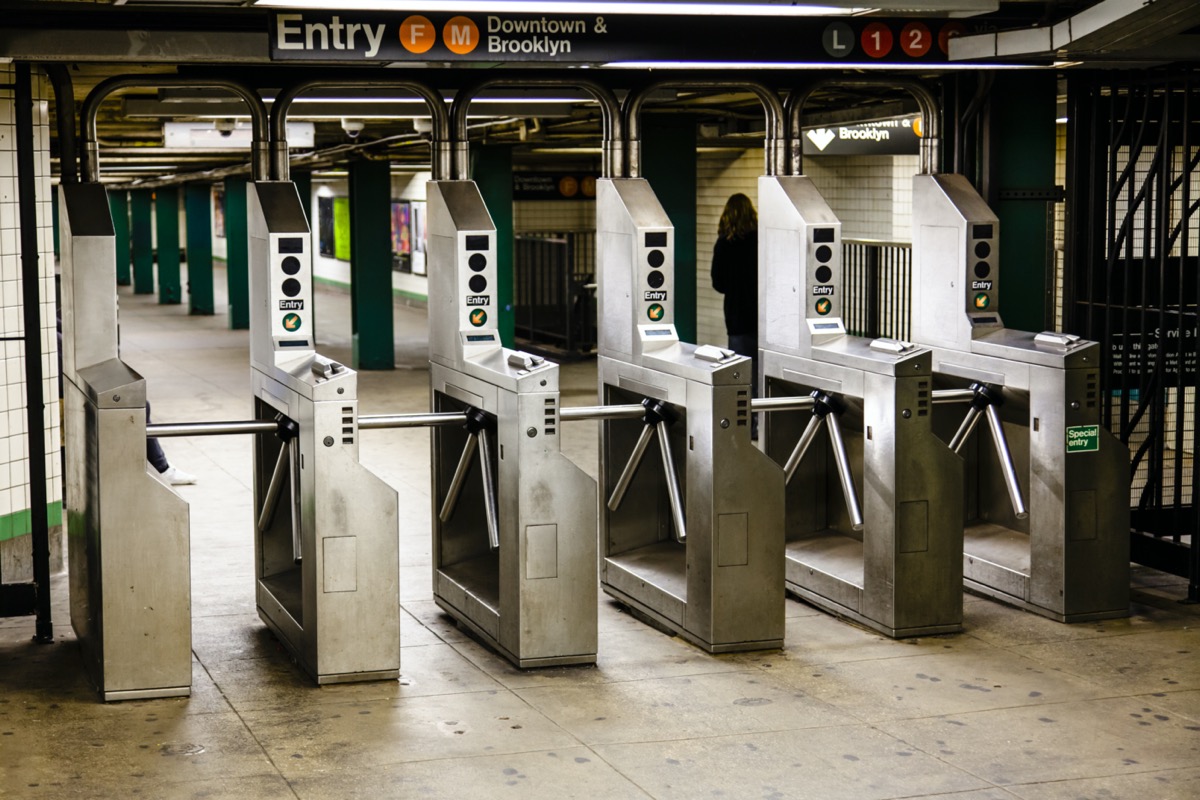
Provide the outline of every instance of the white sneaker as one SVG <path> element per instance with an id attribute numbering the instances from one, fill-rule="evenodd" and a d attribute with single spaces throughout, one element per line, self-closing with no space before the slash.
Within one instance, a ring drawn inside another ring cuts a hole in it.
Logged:
<path id="1" fill-rule="evenodd" d="M 172 485 L 187 485 L 194 484 L 198 481 L 196 477 L 171 465 L 162 475 L 167 482 Z"/>

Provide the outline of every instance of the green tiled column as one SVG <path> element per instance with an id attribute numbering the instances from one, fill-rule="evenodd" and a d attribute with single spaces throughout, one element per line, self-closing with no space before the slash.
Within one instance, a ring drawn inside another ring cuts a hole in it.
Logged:
<path id="1" fill-rule="evenodd" d="M 227 283 L 229 303 L 229 325 L 231 329 L 246 329 L 250 328 L 248 276 L 248 253 L 247 182 L 245 178 L 226 178 L 225 183 L 225 225 L 227 244 Z"/>
<path id="2" fill-rule="evenodd" d="M 185 186 L 185 211 L 188 276 L 189 313 L 195 315 L 211 315 L 215 313 L 214 303 L 212 237 L 211 183 L 190 183 Z"/>
<path id="3" fill-rule="evenodd" d="M 696 339 L 696 283 L 697 279 L 696 232 L 697 165 L 696 160 L 696 121 L 688 116 L 668 117 L 648 115 L 643 126 L 641 172 L 652 187 L 675 229 L 675 324 L 681 340 L 693 343 Z"/>
<path id="4" fill-rule="evenodd" d="M 180 267 L 179 198 L 178 186 L 159 187 L 155 192 L 157 243 L 158 291 L 160 304 L 181 304 L 182 298 Z"/>
<path id="5" fill-rule="evenodd" d="M 154 290 L 154 266 L 152 216 L 152 191 L 147 189 L 139 189 L 130 191 L 130 209 L 131 249 L 133 264 L 133 285 L 135 294 L 152 294 Z"/>
<path id="6" fill-rule="evenodd" d="M 997 73 L 990 97 L 991 140 L 995 159 L 994 180 L 989 196 L 1000 222 L 1000 240 L 999 247 L 1003 317 L 1006 326 L 1017 330 L 1040 331 L 1053 326 L 1048 288 L 1054 268 L 1052 252 L 1052 220 L 1046 198 L 1055 185 L 1057 80 L 1053 72 L 1034 71 Z"/>
<path id="7" fill-rule="evenodd" d="M 360 159 L 350 163 L 349 170 L 351 301 L 353 345 L 353 367 L 362 370 L 395 368 L 394 349 L 390 215 L 391 206 L 390 167 L 389 162 Z"/>
<path id="8" fill-rule="evenodd" d="M 514 348 L 515 330 L 515 317 L 513 309 L 514 289 L 514 254 L 512 148 L 506 145 L 480 146 L 474 149 L 472 175 L 478 186 L 482 197 L 496 227 L 496 284 L 495 289 L 497 322 L 502 344 Z"/>
<path id="9" fill-rule="evenodd" d="M 131 260 L 129 210 L 129 198 L 127 192 L 119 191 L 109 191 L 108 196 L 115 236 L 116 260 L 116 272 L 118 285 L 127 286 L 131 284 L 131 272 L 130 268 Z"/>

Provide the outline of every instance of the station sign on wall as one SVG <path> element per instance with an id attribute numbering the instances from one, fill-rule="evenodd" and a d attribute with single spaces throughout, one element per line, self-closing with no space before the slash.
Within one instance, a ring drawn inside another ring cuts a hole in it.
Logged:
<path id="1" fill-rule="evenodd" d="M 950 37 L 975 30 L 958 20 L 733 16 L 680 16 L 565 14 L 456 14 L 413 11 L 406 13 L 297 10 L 273 12 L 269 17 L 270 57 L 279 61 L 381 63 L 411 61 L 596 63 L 642 61 L 793 63 L 798 61 L 828 63 L 946 63 Z"/>
<path id="2" fill-rule="evenodd" d="M 840 125 L 830 125 L 804 128 L 802 142 L 804 156 L 837 155 L 915 155 L 919 153 L 920 143 L 920 116 L 913 115 L 871 122 Z"/>
<path id="3" fill-rule="evenodd" d="M 513 200 L 595 200 L 597 173 L 572 173 L 520 171 L 513 173 Z"/>

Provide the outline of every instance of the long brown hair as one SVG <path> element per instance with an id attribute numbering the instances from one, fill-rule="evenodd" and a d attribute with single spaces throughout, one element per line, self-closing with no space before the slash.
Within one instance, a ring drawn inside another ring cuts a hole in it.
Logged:
<path id="1" fill-rule="evenodd" d="M 751 201 L 745 194 L 736 193 L 728 199 L 718 225 L 718 233 L 720 237 L 729 240 L 739 239 L 757 231 L 757 214 Z"/>

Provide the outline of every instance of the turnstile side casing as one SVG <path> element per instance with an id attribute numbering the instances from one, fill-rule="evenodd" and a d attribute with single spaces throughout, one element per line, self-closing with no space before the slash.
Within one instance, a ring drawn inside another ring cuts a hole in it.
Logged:
<path id="1" fill-rule="evenodd" d="M 298 635 L 300 640 L 285 642 L 319 684 L 396 675 L 400 657 L 399 620 L 398 496 L 395 490 L 359 462 L 355 372 L 342 374 L 347 390 L 344 399 L 313 402 L 253 369 L 254 393 L 298 423 L 300 454 L 300 513 L 303 558 L 301 562 L 303 617 L 293 625 L 286 618 L 274 619 L 276 632 Z M 255 473 L 269 475 L 274 463 L 264 463 L 256 449 Z M 255 509 L 261 508 L 264 481 L 255 481 Z M 278 618 L 283 611 L 263 605 L 260 586 L 260 613 Z M 256 568 L 261 579 L 262 561 L 261 542 L 256 536 Z M 286 496 L 276 514 L 288 515 Z"/>
<path id="2" fill-rule="evenodd" d="M 863 406 L 863 480 L 862 484 L 864 563 L 863 615 L 902 636 L 907 631 L 956 628 L 962 624 L 962 543 L 963 461 L 931 431 L 932 396 L 930 375 L 897 378 L 867 373 Z"/>
<path id="3" fill-rule="evenodd" d="M 782 641 L 784 634 L 784 567 L 783 472 L 750 441 L 747 412 L 751 385 L 711 386 L 689 380 L 687 410 L 687 451 L 678 455 L 686 462 L 687 562 L 688 590 L 684 628 L 700 639 L 718 646 L 735 643 Z"/>
<path id="4" fill-rule="evenodd" d="M 89 675 L 106 701 L 191 694 L 191 623 L 189 505 L 172 489 L 152 474 L 146 461 L 144 383 L 129 370 L 133 383 L 88 386 L 89 391 L 64 381 L 66 440 L 74 444 L 67 458 L 66 497 L 69 550 L 71 619 Z M 97 366 L 112 373 L 128 370 L 117 361 Z M 112 396 L 128 397 L 129 406 L 112 406 Z M 94 366 L 80 371 L 82 381 L 99 371 Z M 100 388 L 109 403 L 97 403 L 93 394 Z"/>
<path id="5" fill-rule="evenodd" d="M 496 555 L 495 597 L 486 597 L 493 589 L 472 593 L 477 587 L 461 585 L 442 573 L 460 562 L 483 561 L 487 548 L 486 528 L 480 511 L 483 499 L 477 452 L 453 516 L 446 524 L 437 517 L 465 437 L 440 429 L 433 432 L 434 487 L 433 498 L 434 595 L 519 666 L 593 662 L 597 650 L 596 483 L 560 451 L 561 422 L 559 418 L 556 366 L 545 367 L 517 379 L 517 392 L 500 389 L 495 383 L 433 363 L 430 370 L 434 407 L 440 410 L 472 406 L 495 417 L 492 453 L 497 492 L 499 551 Z M 538 390 L 543 380 L 549 388 Z"/>
<path id="6" fill-rule="evenodd" d="M 561 427 L 557 418 L 558 392 L 500 392 L 497 418 L 499 519 L 501 535 L 500 571 L 501 591 L 500 641 L 523 660 L 551 659 L 574 655 L 593 656 L 597 653 L 597 490 L 595 481 L 560 451 Z M 520 592 L 504 592 L 504 587 L 520 585 Z M 506 536 L 516 540 L 506 546 Z"/>

